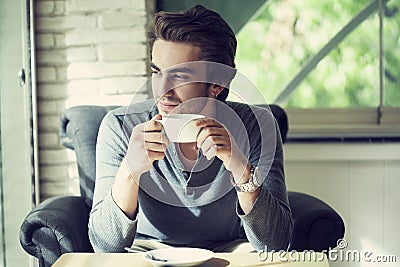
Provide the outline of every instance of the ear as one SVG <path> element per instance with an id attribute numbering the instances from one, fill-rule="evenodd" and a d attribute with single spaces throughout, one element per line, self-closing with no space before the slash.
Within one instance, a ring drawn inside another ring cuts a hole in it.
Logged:
<path id="1" fill-rule="evenodd" d="M 215 98 L 223 91 L 224 87 L 220 85 L 216 84 L 210 84 L 209 86 L 208 93 L 209 97 L 211 97 Z"/>

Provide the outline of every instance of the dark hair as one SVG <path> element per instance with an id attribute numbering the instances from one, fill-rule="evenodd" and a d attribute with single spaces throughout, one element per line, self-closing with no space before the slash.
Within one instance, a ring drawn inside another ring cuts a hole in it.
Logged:
<path id="1" fill-rule="evenodd" d="M 235 64 L 234 60 L 236 52 L 237 43 L 235 35 L 232 29 L 227 23 L 219 14 L 200 5 L 197 5 L 190 9 L 179 13 L 160 12 L 155 15 L 153 27 L 148 34 L 148 38 L 150 50 L 150 58 L 155 40 L 160 39 L 167 41 L 176 42 L 187 43 L 200 48 L 200 60 L 215 62 L 227 65 L 235 69 Z M 228 89 L 225 88 L 216 98 L 224 102 L 228 94 Z"/>

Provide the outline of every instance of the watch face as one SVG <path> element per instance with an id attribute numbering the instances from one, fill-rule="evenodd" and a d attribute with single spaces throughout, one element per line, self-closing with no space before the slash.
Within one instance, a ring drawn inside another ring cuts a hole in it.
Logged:
<path id="1" fill-rule="evenodd" d="M 253 168 L 250 180 L 247 183 L 243 184 L 235 184 L 235 183 L 232 176 L 231 177 L 231 181 L 235 188 L 238 192 L 254 192 L 258 187 L 262 185 L 263 179 L 261 172 L 258 167 L 251 167 Z"/>

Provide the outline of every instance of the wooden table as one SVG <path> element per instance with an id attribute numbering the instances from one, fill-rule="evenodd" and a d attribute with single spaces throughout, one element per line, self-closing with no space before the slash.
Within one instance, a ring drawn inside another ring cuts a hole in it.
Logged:
<path id="1" fill-rule="evenodd" d="M 264 266 L 283 267 L 330 267 L 326 255 L 321 253 L 307 254 L 300 252 L 284 255 L 276 253 L 269 253 L 267 261 L 265 258 L 265 254 L 260 256 L 264 257 L 261 261 L 256 253 L 215 253 L 213 258 L 199 266 L 204 267 L 241 267 L 260 267 Z M 152 267 L 151 263 L 147 262 L 141 253 L 68 253 L 62 255 L 55 263 L 52 267 L 136 267 Z"/>

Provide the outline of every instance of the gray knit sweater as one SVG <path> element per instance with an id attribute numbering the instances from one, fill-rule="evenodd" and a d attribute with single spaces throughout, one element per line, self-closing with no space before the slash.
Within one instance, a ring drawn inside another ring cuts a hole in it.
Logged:
<path id="1" fill-rule="evenodd" d="M 259 167 L 265 178 L 259 195 L 249 214 L 244 214 L 239 205 L 236 192 L 230 180 L 230 174 L 218 158 L 208 161 L 199 150 L 198 159 L 192 170 L 186 170 L 179 157 L 174 142 L 170 144 L 163 160 L 154 162 L 152 168 L 141 176 L 139 194 L 139 211 L 135 220 L 130 220 L 117 206 L 110 193 L 115 175 L 127 151 L 130 134 L 135 125 L 149 120 L 158 113 L 155 102 L 151 100 L 110 111 L 103 120 L 99 132 L 96 151 L 96 181 L 92 208 L 89 221 L 89 237 L 95 252 L 122 252 L 126 246 L 130 246 L 135 238 L 156 240 L 177 246 L 208 247 L 214 243 L 243 238 L 247 238 L 256 250 L 286 249 L 290 238 L 292 222 L 284 178 L 282 146 L 278 128 L 270 113 L 266 110 L 238 103 L 228 102 L 217 108 L 217 120 L 229 129 L 241 149 L 248 157 L 250 163 Z"/>

